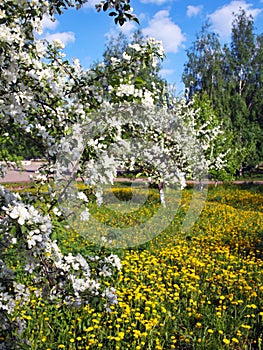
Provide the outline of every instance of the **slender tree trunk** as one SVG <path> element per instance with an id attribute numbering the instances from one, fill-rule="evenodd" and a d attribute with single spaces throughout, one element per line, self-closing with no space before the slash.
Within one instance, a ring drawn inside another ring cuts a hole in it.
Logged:
<path id="1" fill-rule="evenodd" d="M 204 186 L 202 181 L 203 180 L 199 178 L 199 183 L 198 187 L 199 191 L 203 191 Z"/>
<path id="2" fill-rule="evenodd" d="M 161 205 L 163 205 L 163 207 L 166 207 L 165 197 L 163 187 L 164 189 L 164 185 L 163 182 L 159 182 L 158 185 L 159 194 L 160 198 Z"/>

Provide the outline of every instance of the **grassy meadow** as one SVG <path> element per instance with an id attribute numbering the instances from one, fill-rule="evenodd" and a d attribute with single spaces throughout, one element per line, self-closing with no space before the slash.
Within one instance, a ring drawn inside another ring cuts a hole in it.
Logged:
<path id="1" fill-rule="evenodd" d="M 149 242 L 126 249 L 113 249 L 122 259 L 122 270 L 112 278 L 117 291 L 119 304 L 111 307 L 110 313 L 104 311 L 102 306 L 95 303 L 79 309 L 70 308 L 64 305 L 48 303 L 44 298 L 32 297 L 31 301 L 21 309 L 18 304 L 16 313 L 26 320 L 28 325 L 22 337 L 31 341 L 31 350 L 79 349 L 130 350 L 159 350 L 178 349 L 182 350 L 263 349 L 263 189 L 259 186 L 221 186 L 209 187 L 204 209 L 195 224 L 189 232 L 181 232 L 180 227 L 191 201 L 192 188 L 183 190 L 181 200 L 174 218 L 164 231 Z M 146 203 L 127 214 L 114 213 L 103 206 L 90 208 L 94 215 L 112 225 L 133 225 L 151 216 L 160 205 L 157 191 L 153 189 Z M 53 234 L 64 252 L 80 253 L 84 255 L 97 254 L 106 249 L 91 243 L 84 237 L 71 230 L 63 229 L 59 222 Z M 114 188 L 119 199 L 124 200 L 130 196 L 130 189 Z M 13 255 L 11 266 L 19 271 L 19 263 Z"/>

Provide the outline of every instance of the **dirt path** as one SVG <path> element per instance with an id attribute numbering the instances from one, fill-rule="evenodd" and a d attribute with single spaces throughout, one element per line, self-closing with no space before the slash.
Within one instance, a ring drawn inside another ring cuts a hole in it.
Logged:
<path id="1" fill-rule="evenodd" d="M 23 182 L 30 182 L 31 180 L 30 176 L 31 178 L 34 174 L 36 170 L 37 171 L 42 164 L 41 162 L 36 162 L 26 161 L 21 163 L 24 165 L 24 169 L 22 172 L 20 169 L 16 168 L 8 170 L 5 177 L 4 178 L 0 177 L 0 183 L 9 183 L 16 182 L 14 183 Z"/>
<path id="2" fill-rule="evenodd" d="M 24 168 L 22 172 L 20 169 L 13 169 L 8 170 L 5 177 L 4 178 L 0 177 L 0 183 L 12 183 L 29 182 L 31 181 L 31 177 L 34 175 L 35 171 L 39 169 L 39 167 L 44 163 L 33 161 L 35 162 L 28 161 L 24 161 L 23 164 Z M 245 181 L 246 180 L 237 180 L 232 182 L 232 183 L 237 184 L 258 184 L 262 185 L 263 181 L 258 180 L 252 180 L 254 181 L 249 180 Z M 122 178 L 118 178 L 114 181 L 119 182 L 132 182 L 136 181 L 133 179 Z M 205 183 L 210 184 L 215 184 L 215 182 L 213 181 L 208 181 Z M 196 183 L 193 181 L 187 181 L 187 183 L 191 184 Z M 139 182 L 145 180 L 142 179 L 135 179 Z M 218 184 L 222 184 L 224 182 L 219 181 Z"/>

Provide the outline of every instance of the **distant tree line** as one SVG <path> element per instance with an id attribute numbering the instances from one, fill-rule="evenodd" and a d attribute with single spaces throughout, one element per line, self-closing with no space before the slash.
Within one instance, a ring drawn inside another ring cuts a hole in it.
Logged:
<path id="1" fill-rule="evenodd" d="M 207 22 L 198 34 L 191 48 L 187 51 L 188 61 L 185 66 L 182 78 L 186 88 L 186 96 L 189 100 L 198 95 L 200 101 L 209 99 L 215 112 L 223 124 L 227 132 L 231 132 L 233 136 L 232 145 L 236 152 L 236 160 L 240 175 L 243 169 L 258 166 L 263 160 L 263 147 L 262 143 L 263 133 L 263 34 L 256 35 L 254 31 L 254 21 L 252 17 L 247 15 L 245 11 L 241 9 L 235 16 L 232 25 L 231 41 L 229 45 L 221 44 L 218 35 L 210 31 L 210 26 Z"/>

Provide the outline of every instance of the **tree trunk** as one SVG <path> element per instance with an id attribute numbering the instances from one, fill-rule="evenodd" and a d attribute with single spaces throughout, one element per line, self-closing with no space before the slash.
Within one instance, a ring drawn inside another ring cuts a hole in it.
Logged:
<path id="1" fill-rule="evenodd" d="M 160 198 L 161 205 L 163 205 L 163 207 L 166 207 L 165 197 L 164 192 L 163 190 L 164 186 L 163 182 L 159 182 L 158 185 L 159 194 Z"/>

